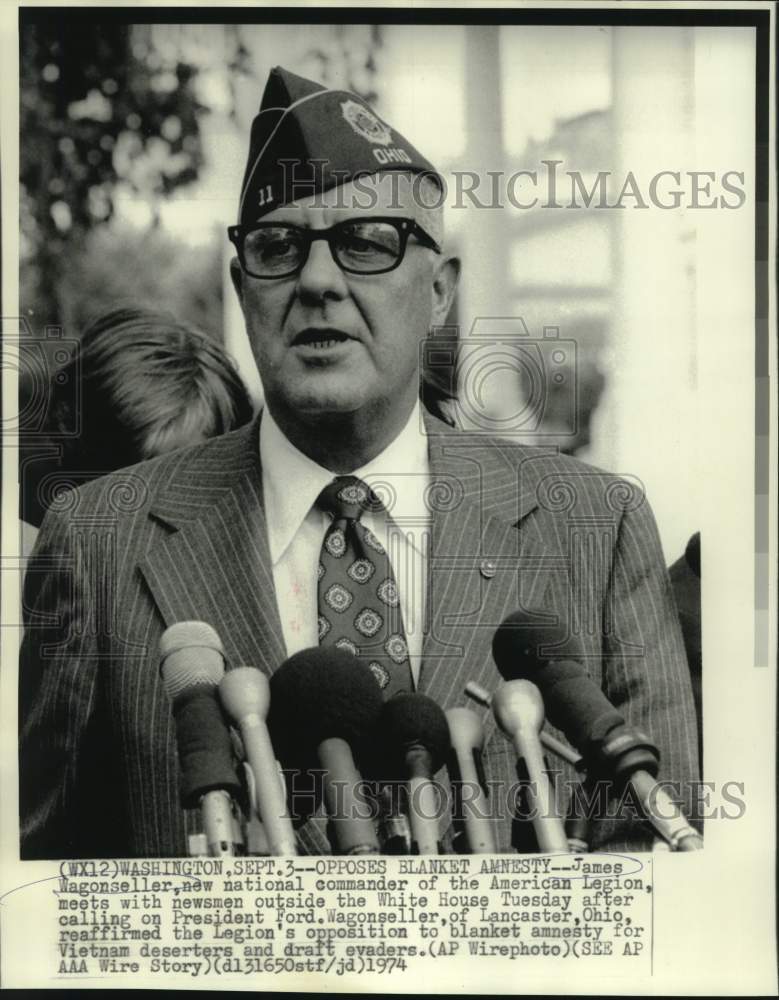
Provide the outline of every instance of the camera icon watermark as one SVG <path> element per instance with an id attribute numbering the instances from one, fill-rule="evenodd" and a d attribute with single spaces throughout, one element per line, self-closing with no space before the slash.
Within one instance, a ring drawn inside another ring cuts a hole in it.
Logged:
<path id="1" fill-rule="evenodd" d="M 39 436 L 66 438 L 74 437 L 80 433 L 81 392 L 79 340 L 65 337 L 60 326 L 47 326 L 42 337 L 34 336 L 25 318 L 4 318 L 1 320 L 3 345 L 2 364 L 4 370 L 14 370 L 18 378 L 18 411 L 14 416 L 3 420 L 1 429 L 4 437 L 20 437 L 28 441 Z M 58 428 L 52 428 L 49 419 L 55 394 L 64 404 L 57 411 L 67 416 Z"/>
<path id="2" fill-rule="evenodd" d="M 450 326 L 434 332 L 422 344 L 421 368 L 431 380 L 450 385 L 457 395 L 449 404 L 450 412 L 460 430 L 477 434 L 525 438 L 540 442 L 574 438 L 578 431 L 577 342 L 561 337 L 558 326 L 544 326 L 541 336 L 532 336 L 522 317 L 483 317 L 476 319 L 467 337 L 457 337 Z"/>

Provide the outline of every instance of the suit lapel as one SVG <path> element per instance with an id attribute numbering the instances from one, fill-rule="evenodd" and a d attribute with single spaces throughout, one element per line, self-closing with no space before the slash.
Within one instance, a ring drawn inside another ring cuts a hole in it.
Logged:
<path id="1" fill-rule="evenodd" d="M 464 689 L 470 680 L 492 692 L 500 680 L 492 658 L 492 641 L 496 628 L 513 610 L 544 608 L 551 575 L 564 568 L 546 546 L 530 516 L 537 506 L 536 478 L 515 454 L 509 457 L 499 445 L 450 432 L 442 424 L 428 422 L 432 508 L 432 554 L 428 562 L 427 615 L 419 689 L 445 709 L 466 705 L 481 717 L 485 747 L 491 742 L 497 727 L 492 711 L 467 699 Z M 451 819 L 440 826 L 441 837 L 446 843 L 451 834 Z M 436 776 L 447 788 L 449 779 L 445 769 Z"/>
<path id="2" fill-rule="evenodd" d="M 256 422 L 251 432 L 237 438 L 236 446 L 210 456 L 198 466 L 187 466 L 180 476 L 173 476 L 169 487 L 152 509 L 151 515 L 176 530 L 140 562 L 140 568 L 168 627 L 178 621 L 196 619 L 210 623 L 217 630 L 224 645 L 228 666 L 251 665 L 270 676 L 287 657 L 276 599 L 264 509 Z M 304 823 L 296 833 L 309 854 L 321 854 L 330 852 L 323 817 L 317 816 Z"/>
<path id="3" fill-rule="evenodd" d="M 262 483 L 255 423 L 247 432 L 227 442 L 224 450 L 212 449 L 204 461 L 188 466 L 172 477 L 168 487 L 151 510 L 151 515 L 176 530 L 140 561 L 140 567 L 167 626 L 179 621 L 196 619 L 210 623 L 221 636 L 229 666 L 252 665 L 270 675 L 286 657 L 274 588 L 262 499 Z"/>
<path id="4" fill-rule="evenodd" d="M 534 489 L 522 488 L 519 470 L 489 443 L 451 432 L 436 422 L 430 437 L 431 497 L 433 502 L 432 553 L 428 567 L 427 612 L 420 689 L 445 708 L 464 704 L 477 708 L 464 697 L 465 684 L 472 680 L 490 689 L 495 686 L 496 673 L 491 654 L 492 638 L 497 627 L 512 610 L 542 606 L 548 579 L 549 557 L 538 540 L 522 528 L 522 520 L 538 505 Z M 485 729 L 493 729 L 492 713 L 484 713 Z"/>

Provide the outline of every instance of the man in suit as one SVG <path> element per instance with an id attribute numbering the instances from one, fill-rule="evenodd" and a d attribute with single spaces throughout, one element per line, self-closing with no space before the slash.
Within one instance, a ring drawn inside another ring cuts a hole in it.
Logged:
<path id="1" fill-rule="evenodd" d="M 493 689 L 498 682 L 489 647 L 496 627 L 513 609 L 533 609 L 565 623 L 591 676 L 632 723 L 650 732 L 663 757 L 662 777 L 678 783 L 681 796 L 696 775 L 695 721 L 679 629 L 652 515 L 643 497 L 625 483 L 564 456 L 454 430 L 419 407 L 420 347 L 431 328 L 445 322 L 460 267 L 445 251 L 434 168 L 354 94 L 330 91 L 279 69 L 272 72 L 252 133 L 238 225 L 229 231 L 238 252 L 231 271 L 263 382 L 266 407 L 253 426 L 110 476 L 65 496 L 47 517 L 28 578 L 27 623 L 20 678 L 22 857 L 153 856 L 184 853 L 197 818 L 180 807 L 173 721 L 158 669 L 158 641 L 165 628 L 184 619 L 208 621 L 221 636 L 228 666 L 246 664 L 270 674 L 294 651 L 321 643 L 363 652 L 385 696 L 416 688 L 446 708 L 463 703 L 468 679 Z M 507 791 L 516 785 L 514 750 L 485 711 L 485 774 L 492 786 L 500 851 L 520 842 Z M 593 849 L 639 849 L 652 843 L 647 827 L 627 814 L 594 823 Z M 313 817 L 299 829 L 301 849 L 315 854 L 330 850 L 321 817 Z"/>

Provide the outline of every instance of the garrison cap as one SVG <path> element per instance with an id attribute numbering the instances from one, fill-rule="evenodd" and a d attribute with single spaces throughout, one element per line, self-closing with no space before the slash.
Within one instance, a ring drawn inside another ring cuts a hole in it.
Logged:
<path id="1" fill-rule="evenodd" d="M 348 91 L 332 90 L 276 66 L 270 71 L 259 112 L 252 122 L 249 155 L 241 190 L 239 224 L 250 224 L 277 207 L 299 198 L 317 194 L 361 176 L 386 171 L 403 171 L 427 175 L 442 188 L 442 183 L 436 170 L 407 140 L 379 117 L 362 98 Z"/>

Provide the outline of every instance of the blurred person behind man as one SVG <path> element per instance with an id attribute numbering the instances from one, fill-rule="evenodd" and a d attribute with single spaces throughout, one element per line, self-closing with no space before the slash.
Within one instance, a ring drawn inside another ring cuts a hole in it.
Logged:
<path id="1" fill-rule="evenodd" d="M 239 428 L 250 421 L 254 410 L 243 382 L 232 360 L 215 341 L 168 313 L 147 308 L 117 306 L 97 316 L 84 331 L 77 356 L 51 378 L 46 433 L 61 444 L 61 459 L 25 485 L 22 495 L 22 554 L 29 555 L 52 495 L 64 486 L 79 485 L 105 474 Z M 77 383 L 78 391 L 75 395 L 71 387 Z M 78 434 L 67 433 L 78 426 Z"/>

